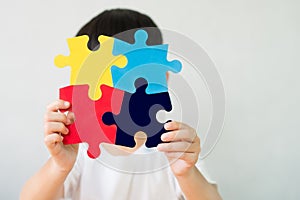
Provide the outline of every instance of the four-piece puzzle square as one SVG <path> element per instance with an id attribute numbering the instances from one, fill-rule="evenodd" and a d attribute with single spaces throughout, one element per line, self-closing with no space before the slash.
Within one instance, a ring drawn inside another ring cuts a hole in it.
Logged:
<path id="1" fill-rule="evenodd" d="M 75 118 L 75 122 L 68 126 L 69 130 L 69 134 L 64 137 L 63 144 L 75 144 L 84 142 L 88 143 L 88 155 L 92 158 L 97 158 L 100 154 L 99 143 L 106 142 L 131 147 L 135 147 L 134 136 L 137 132 L 142 131 L 147 135 L 146 147 L 154 147 L 161 143 L 161 135 L 165 132 L 164 123 L 160 123 L 156 118 L 157 111 L 164 110 L 168 112 L 172 110 L 172 106 L 167 85 L 167 72 L 177 73 L 181 71 L 182 66 L 179 60 L 167 61 L 168 44 L 154 45 L 147 45 L 148 33 L 141 29 L 135 32 L 135 43 L 131 44 L 116 38 L 101 35 L 98 39 L 100 43 L 100 49 L 93 51 L 89 50 L 87 46 L 89 40 L 88 36 L 81 36 L 68 39 L 68 44 L 70 52 L 69 56 L 58 55 L 55 59 L 55 65 L 59 67 L 71 66 L 70 85 L 60 89 L 60 99 L 71 102 L 71 107 L 67 110 L 61 110 L 74 112 Z"/>

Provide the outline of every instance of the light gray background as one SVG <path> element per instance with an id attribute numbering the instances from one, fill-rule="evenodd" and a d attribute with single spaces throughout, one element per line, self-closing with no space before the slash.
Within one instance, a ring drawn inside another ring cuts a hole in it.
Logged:
<path id="1" fill-rule="evenodd" d="M 55 54 L 68 52 L 65 39 L 71 36 L 88 20 L 102 10 L 113 7 L 128 7 L 149 14 L 160 27 L 177 31 L 191 37 L 204 48 L 216 64 L 224 83 L 226 91 L 226 121 L 222 135 L 215 149 L 205 161 L 212 178 L 218 182 L 219 190 L 224 199 L 233 200 L 300 199 L 299 185 L 300 181 L 299 120 L 300 83 L 299 78 L 300 27 L 299 0 L 265 0 L 191 1 L 159 0 L 143 1 L 137 0 L 115 1 L 109 0 L 69 1 L 41 1 L 35 0 L 20 1 L 1 1 L 0 15 L 1 33 L 0 63 L 1 111 L 0 119 L 1 135 L 0 145 L 1 145 L 0 199 L 17 199 L 21 188 L 25 181 L 41 167 L 48 155 L 43 143 L 43 117 L 46 105 L 58 96 L 57 88 L 67 84 L 68 69 L 56 69 L 53 64 Z"/>

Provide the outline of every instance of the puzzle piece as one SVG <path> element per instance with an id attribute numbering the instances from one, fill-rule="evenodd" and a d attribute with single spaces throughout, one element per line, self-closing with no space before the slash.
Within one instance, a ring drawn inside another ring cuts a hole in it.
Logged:
<path id="1" fill-rule="evenodd" d="M 106 112 L 113 112 L 114 114 L 118 114 L 121 108 L 122 101 L 124 96 L 124 92 L 120 90 L 104 85 L 101 85 L 100 88 L 102 92 L 102 96 L 99 100 L 95 101 L 92 100 L 87 96 L 89 87 L 88 85 L 77 85 L 75 86 L 68 86 L 60 89 L 60 99 L 71 102 L 71 107 L 66 111 L 70 111 L 74 112 L 75 118 L 75 122 L 68 126 L 69 132 L 65 137 L 64 135 L 63 144 L 74 144 L 83 142 L 87 142 L 89 144 L 88 153 L 89 157 L 94 158 L 98 157 L 100 154 L 99 144 L 103 142 L 111 143 L 115 143 L 116 131 L 116 126 L 109 126 L 105 125 L 102 121 L 102 115 Z"/>
<path id="2" fill-rule="evenodd" d="M 148 83 L 148 87 L 146 90 L 146 94 L 152 94 L 164 92 L 168 92 L 167 86 L 166 73 L 169 71 L 176 73 L 180 72 L 182 67 L 181 63 L 177 60 L 169 61 L 167 59 L 168 45 L 158 45 L 148 46 L 146 43 L 148 36 L 147 32 L 143 30 L 138 30 L 135 34 L 135 44 L 130 44 L 118 39 L 115 39 L 113 51 L 113 55 L 126 55 L 128 62 L 125 68 L 120 68 L 116 66 L 112 66 L 111 69 L 112 78 L 114 87 L 123 90 L 127 92 L 134 93 L 135 91 L 134 83 L 136 79 L 141 78 L 146 79 Z"/>
<path id="3" fill-rule="evenodd" d="M 70 84 L 73 85 L 89 84 L 88 96 L 93 100 L 98 100 L 101 96 L 100 85 L 104 84 L 109 86 L 113 86 L 112 79 L 110 68 L 113 64 L 119 67 L 124 67 L 127 62 L 127 58 L 121 55 L 116 56 L 112 55 L 113 45 L 114 47 L 114 38 L 101 35 L 98 39 L 100 43 L 100 48 L 94 51 L 90 51 L 87 46 L 89 37 L 85 35 L 80 37 L 70 38 L 67 40 L 70 52 L 69 56 L 58 55 L 55 59 L 55 65 L 62 68 L 62 67 L 69 66 L 71 67 L 71 71 Z"/>
<path id="4" fill-rule="evenodd" d="M 136 89 L 136 93 L 131 93 L 125 92 L 120 113 L 118 114 L 114 114 L 111 112 L 105 112 L 102 118 L 104 124 L 110 125 L 117 124 L 117 131 L 116 140 L 115 144 L 131 147 L 135 147 L 134 136 L 137 131 L 142 131 L 146 133 L 148 138 L 146 142 L 146 147 L 155 147 L 162 142 L 160 137 L 163 133 L 167 132 L 164 128 L 164 123 L 160 123 L 156 118 L 156 113 L 160 110 L 172 111 L 171 101 L 168 92 L 164 92 L 156 94 L 146 94 L 146 88 L 148 87 L 148 83 L 143 79 L 138 79 L 135 83 Z"/>

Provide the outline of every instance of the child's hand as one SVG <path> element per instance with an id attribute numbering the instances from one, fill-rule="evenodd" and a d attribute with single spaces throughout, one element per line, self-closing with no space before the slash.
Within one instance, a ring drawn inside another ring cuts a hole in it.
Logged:
<path id="1" fill-rule="evenodd" d="M 162 143 L 157 146 L 157 150 L 164 152 L 169 160 L 173 173 L 177 176 L 181 176 L 187 174 L 195 165 L 198 159 L 200 152 L 200 139 L 197 135 L 196 131 L 188 125 L 179 122 L 173 121 L 165 124 L 165 129 L 171 132 L 164 133 L 161 137 L 162 141 L 170 143 Z"/>
<path id="2" fill-rule="evenodd" d="M 63 139 L 62 135 L 68 134 L 68 130 L 66 126 L 74 122 L 74 113 L 69 112 L 67 116 L 65 114 L 58 111 L 60 109 L 66 109 L 70 107 L 70 103 L 62 100 L 57 100 L 47 106 L 47 111 L 45 115 L 44 130 L 45 135 L 44 140 L 45 144 L 55 163 L 59 170 L 70 171 L 75 163 L 78 151 L 78 145 L 65 145 L 62 143 Z"/>

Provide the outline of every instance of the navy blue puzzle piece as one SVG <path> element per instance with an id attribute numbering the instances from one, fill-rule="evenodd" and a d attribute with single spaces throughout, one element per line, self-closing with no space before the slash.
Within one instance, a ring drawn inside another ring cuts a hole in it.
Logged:
<path id="1" fill-rule="evenodd" d="M 168 92 L 164 92 L 155 94 L 147 94 L 146 91 L 148 84 L 146 80 L 141 78 L 136 80 L 135 84 L 136 92 L 132 94 L 132 93 L 125 92 L 120 113 L 117 116 L 110 112 L 105 113 L 102 117 L 103 122 L 107 125 L 111 125 L 115 124 L 117 127 L 116 140 L 115 144 L 131 147 L 135 147 L 134 135 L 139 131 L 146 132 L 147 136 L 146 147 L 156 147 L 161 142 L 161 135 L 166 132 L 167 132 L 164 128 L 164 123 L 160 123 L 156 118 L 157 112 L 161 110 L 170 111 L 172 110 L 172 106 L 169 94 Z"/>

